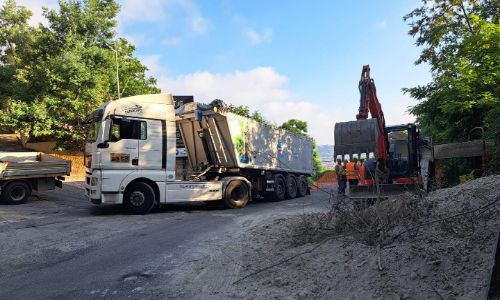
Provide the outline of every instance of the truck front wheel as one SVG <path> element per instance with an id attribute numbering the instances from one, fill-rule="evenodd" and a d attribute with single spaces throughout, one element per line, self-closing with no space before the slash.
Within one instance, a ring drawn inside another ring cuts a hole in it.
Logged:
<path id="1" fill-rule="evenodd" d="M 125 192 L 123 202 L 126 207 L 128 211 L 134 214 L 146 214 L 150 212 L 153 207 L 155 203 L 155 195 L 154 191 L 152 187 L 146 183 L 142 182 L 136 182 L 131 185 Z"/>
<path id="2" fill-rule="evenodd" d="M 224 205 L 228 208 L 242 208 L 248 203 L 249 199 L 249 190 L 247 185 L 245 182 L 238 180 L 234 180 L 229 183 L 225 190 Z"/>
<path id="3" fill-rule="evenodd" d="M 25 203 L 30 196 L 32 191 L 31 187 L 26 182 L 22 181 L 14 181 L 7 184 L 2 190 L 1 199 L 5 202 L 9 204 L 20 204 Z"/>

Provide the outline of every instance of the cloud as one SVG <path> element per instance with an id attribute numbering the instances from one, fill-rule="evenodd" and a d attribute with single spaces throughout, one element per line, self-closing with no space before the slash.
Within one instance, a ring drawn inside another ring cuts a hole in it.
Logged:
<path id="1" fill-rule="evenodd" d="M 33 13 L 29 21 L 29 24 L 35 26 L 41 23 L 47 26 L 48 22 L 47 19 L 42 15 L 43 11 L 42 7 L 46 7 L 50 9 L 58 9 L 58 4 L 57 0 L 18 0 L 17 3 L 19 5 L 24 6 L 29 9 Z M 5 1 L 0 1 L 2 5 Z"/>
<path id="2" fill-rule="evenodd" d="M 209 22 L 201 13 L 200 9 L 198 7 L 193 1 L 189 0 L 176 0 L 175 2 L 182 8 L 183 8 L 186 14 L 186 21 L 191 29 L 194 33 L 203 34 L 208 30 L 208 26 Z"/>
<path id="3" fill-rule="evenodd" d="M 382 20 L 377 22 L 376 22 L 374 26 L 375 26 L 376 29 L 380 29 L 381 30 L 386 28 L 387 26 L 388 25 L 386 20 Z"/>
<path id="4" fill-rule="evenodd" d="M 121 6 L 120 19 L 127 22 L 165 23 L 179 17 L 184 19 L 184 21 L 191 32 L 198 34 L 204 34 L 208 31 L 209 24 L 208 20 L 203 16 L 198 6 L 191 0 L 150 0 L 146 1 L 130 0 L 121 0 Z"/>
<path id="5" fill-rule="evenodd" d="M 166 8 L 165 1 L 159 0 L 138 1 L 136 0 L 124 0 L 120 2 L 121 7 L 120 18 L 126 21 L 154 22 L 166 20 L 166 14 L 165 12 Z"/>
<path id="6" fill-rule="evenodd" d="M 247 38 L 252 45 L 258 45 L 262 43 L 271 41 L 273 35 L 273 31 L 271 28 L 267 28 L 262 31 L 260 33 L 255 30 L 256 29 L 250 28 L 246 30 L 245 34 Z"/>
<path id="7" fill-rule="evenodd" d="M 179 45 L 182 41 L 183 40 L 179 37 L 169 37 L 171 38 L 167 38 L 163 40 L 162 39 L 162 44 L 166 46 L 174 46 Z"/>
<path id="8" fill-rule="evenodd" d="M 153 76 L 157 76 L 165 71 L 160 62 L 161 56 L 157 54 L 153 55 L 140 57 L 140 62 L 148 68 L 148 73 Z"/>
<path id="9" fill-rule="evenodd" d="M 308 121 L 309 133 L 321 144 L 333 144 L 333 127 L 335 122 L 347 120 L 339 107 L 324 107 L 310 101 L 301 99 L 286 87 L 288 78 L 270 67 L 258 67 L 247 71 L 237 71 L 226 73 L 196 72 L 178 76 L 174 78 L 164 76 L 158 78 L 158 82 L 163 92 L 171 92 L 178 95 L 194 95 L 196 100 L 200 102 L 208 102 L 217 98 L 223 99 L 228 103 L 236 105 L 247 105 L 253 110 L 257 110 L 272 122 L 279 124 L 292 118 Z"/>

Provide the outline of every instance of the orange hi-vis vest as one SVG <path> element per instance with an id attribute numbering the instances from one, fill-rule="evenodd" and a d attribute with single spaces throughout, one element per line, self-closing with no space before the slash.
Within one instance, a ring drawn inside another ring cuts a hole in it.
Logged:
<path id="1" fill-rule="evenodd" d="M 357 179 L 359 178 L 358 174 L 358 170 L 356 168 L 356 164 L 353 162 L 348 162 L 346 165 L 346 173 L 347 179 Z"/>
<path id="2" fill-rule="evenodd" d="M 364 172 L 364 168 L 363 164 L 361 164 L 358 166 L 359 170 L 359 176 L 360 182 L 361 184 L 365 184 Z"/>

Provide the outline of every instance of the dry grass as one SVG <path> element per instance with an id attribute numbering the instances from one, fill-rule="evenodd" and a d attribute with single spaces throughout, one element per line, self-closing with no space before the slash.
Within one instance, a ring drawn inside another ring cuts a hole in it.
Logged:
<path id="1" fill-rule="evenodd" d="M 293 243 L 299 245 L 307 243 L 318 242 L 327 238 L 333 238 L 339 236 L 350 236 L 369 245 L 387 246 L 402 236 L 414 238 L 427 226 L 437 226 L 446 233 L 461 237 L 473 235 L 479 228 L 483 228 L 491 220 L 499 217 L 498 205 L 500 201 L 498 197 L 485 196 L 479 189 L 464 190 L 458 195 L 448 196 L 442 199 L 425 195 L 420 191 L 407 192 L 399 196 L 383 201 L 377 201 L 372 205 L 361 205 L 354 203 L 348 198 L 330 195 L 331 208 L 327 212 L 303 214 L 291 231 Z M 448 203 L 445 207 L 443 203 Z"/>
<path id="2" fill-rule="evenodd" d="M 55 152 L 49 154 L 62 159 L 71 161 L 71 175 L 68 180 L 81 180 L 85 178 L 85 173 L 84 160 L 83 153 L 81 152 Z"/>

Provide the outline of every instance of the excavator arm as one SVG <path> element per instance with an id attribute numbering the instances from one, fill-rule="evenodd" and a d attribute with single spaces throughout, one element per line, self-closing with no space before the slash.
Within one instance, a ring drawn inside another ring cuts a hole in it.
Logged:
<path id="1" fill-rule="evenodd" d="M 384 115 L 376 94 L 376 89 L 374 81 L 370 76 L 370 69 L 369 65 L 364 65 L 362 69 L 361 77 L 359 82 L 360 100 L 359 112 L 356 116 L 356 120 L 367 120 L 369 111 L 371 117 L 377 120 L 378 129 L 377 146 L 377 159 L 383 163 L 384 168 L 387 167 L 388 155 L 388 141 L 385 129 L 385 122 Z"/>

